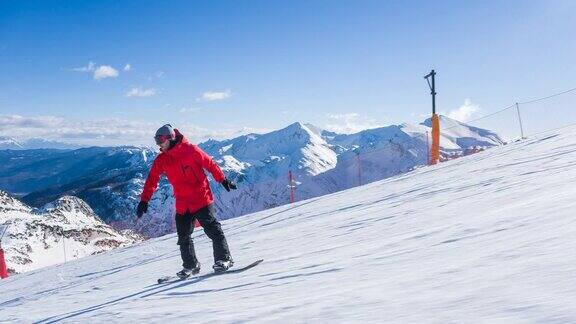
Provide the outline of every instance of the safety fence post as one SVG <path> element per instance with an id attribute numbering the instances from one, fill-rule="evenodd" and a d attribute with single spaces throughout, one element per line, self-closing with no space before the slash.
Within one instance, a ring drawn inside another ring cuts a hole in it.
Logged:
<path id="1" fill-rule="evenodd" d="M 520 127 L 521 133 L 521 139 L 522 139 L 526 138 L 524 136 L 523 126 L 520 112 L 519 105 L 518 103 L 514 104 L 516 105 L 517 113 Z"/>
<path id="2" fill-rule="evenodd" d="M 295 188 L 294 181 L 291 169 L 289 172 L 289 179 L 290 197 L 290 202 L 293 203 L 295 202 L 295 195 L 294 190 Z"/>

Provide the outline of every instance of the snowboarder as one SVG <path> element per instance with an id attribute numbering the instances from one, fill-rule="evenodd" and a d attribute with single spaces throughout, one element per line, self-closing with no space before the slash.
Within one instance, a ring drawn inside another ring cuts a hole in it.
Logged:
<path id="1" fill-rule="evenodd" d="M 176 274 L 181 278 L 185 278 L 200 271 L 201 264 L 197 260 L 191 235 L 194 227 L 194 221 L 198 220 L 208 237 L 212 240 L 213 246 L 214 264 L 213 269 L 217 272 L 225 271 L 233 265 L 228 245 L 220 224 L 214 215 L 213 196 L 204 169 L 208 170 L 214 178 L 218 182 L 228 191 L 236 189 L 236 185 L 225 177 L 222 171 L 212 158 L 197 146 L 190 143 L 178 130 L 173 128 L 169 123 L 157 129 L 155 140 L 161 152 L 154 161 L 143 189 L 136 213 L 139 219 L 147 211 L 148 203 L 157 187 L 161 175 L 165 174 L 173 188 L 176 201 L 176 213 L 175 218 L 178 237 L 178 242 L 183 262 L 183 269 Z"/>

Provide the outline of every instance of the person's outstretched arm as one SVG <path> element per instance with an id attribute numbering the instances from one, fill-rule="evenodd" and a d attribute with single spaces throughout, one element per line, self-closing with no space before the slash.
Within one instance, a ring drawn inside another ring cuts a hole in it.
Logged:
<path id="1" fill-rule="evenodd" d="M 163 171 L 161 164 L 158 159 L 155 159 L 152 166 L 146 181 L 144 185 L 143 191 L 140 198 L 140 202 L 137 208 L 137 216 L 140 217 L 147 212 L 148 202 L 157 188 L 161 175 Z"/>

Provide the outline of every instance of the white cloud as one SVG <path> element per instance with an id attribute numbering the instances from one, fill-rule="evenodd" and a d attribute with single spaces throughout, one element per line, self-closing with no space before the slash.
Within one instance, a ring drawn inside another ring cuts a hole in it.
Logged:
<path id="1" fill-rule="evenodd" d="M 93 62 L 90 61 L 86 66 L 74 68 L 73 67 L 72 71 L 84 73 L 93 73 L 93 78 L 96 80 L 100 80 L 106 78 L 113 78 L 118 77 L 119 73 L 116 69 L 111 66 L 107 65 L 102 65 L 98 66 Z"/>
<path id="2" fill-rule="evenodd" d="M 424 118 L 429 118 L 430 116 L 430 114 L 417 113 L 413 112 L 409 115 L 413 118 L 423 119 Z"/>
<path id="3" fill-rule="evenodd" d="M 210 130 L 197 127 L 193 129 L 184 125 L 183 125 L 181 129 L 185 130 L 187 134 L 197 134 L 195 135 L 190 135 L 190 137 L 195 138 L 197 142 L 205 141 L 209 139 L 214 139 L 219 140 L 228 139 L 252 133 L 260 134 L 270 132 L 272 131 L 272 129 L 266 128 L 242 127 L 238 128 L 233 126 L 216 129 L 210 129 Z M 194 130 L 191 133 L 190 130 Z"/>
<path id="4" fill-rule="evenodd" d="M 128 97 L 149 97 L 154 96 L 157 92 L 155 91 L 157 90 L 152 88 L 148 89 L 143 89 L 139 87 L 134 87 L 127 92 L 125 96 Z"/>
<path id="5" fill-rule="evenodd" d="M 110 66 L 106 65 L 102 65 L 97 68 L 94 72 L 93 78 L 96 80 L 100 80 L 106 78 L 114 78 L 116 77 L 120 74 L 117 70 Z"/>
<path id="6" fill-rule="evenodd" d="M 54 116 L 41 116 L 25 117 L 18 115 L 0 115 L 0 131 L 4 131 L 8 132 L 11 128 L 15 129 L 26 128 L 48 128 L 56 126 L 62 123 L 63 118 Z"/>
<path id="7" fill-rule="evenodd" d="M 147 77 L 148 81 L 153 81 L 155 79 L 159 79 L 163 78 L 165 74 L 164 71 L 158 70 L 160 71 L 156 71 L 153 75 Z"/>
<path id="8" fill-rule="evenodd" d="M 131 70 L 131 64 L 127 63 L 124 67 L 123 70 L 127 72 Z"/>
<path id="9" fill-rule="evenodd" d="M 202 96 L 196 100 L 200 101 L 217 101 L 224 100 L 229 98 L 233 95 L 232 94 L 230 90 L 225 90 L 227 91 L 211 91 L 205 92 L 201 95 Z"/>
<path id="10" fill-rule="evenodd" d="M 282 110 L 281 113 L 284 117 L 286 121 L 291 122 L 295 120 L 300 119 L 299 117 L 300 113 L 296 110 Z"/>
<path id="11" fill-rule="evenodd" d="M 13 132 L 15 136 L 22 137 L 49 137 L 62 135 L 65 134 L 77 137 L 80 133 L 88 133 L 96 129 L 97 123 L 92 121 L 86 122 L 73 122 L 62 117 L 54 116 L 30 116 L 30 117 L 18 115 L 0 115 L 0 133 L 8 133 Z M 105 122 L 100 125 L 105 126 Z"/>
<path id="12" fill-rule="evenodd" d="M 358 113 L 347 113 L 343 114 L 327 114 L 326 116 L 331 119 L 338 120 L 345 120 L 345 121 L 357 118 L 359 116 Z"/>
<path id="13" fill-rule="evenodd" d="M 86 146 L 91 145 L 106 146 L 129 145 L 144 145 L 154 147 L 153 135 L 159 127 L 166 123 L 171 123 L 193 142 L 198 143 L 211 138 L 216 139 L 224 139 L 254 132 L 260 133 L 270 131 L 269 129 L 258 129 L 254 128 L 229 126 L 209 129 L 189 123 L 177 123 L 173 120 L 161 120 L 154 122 L 136 121 L 132 119 L 123 119 L 117 118 L 94 120 L 76 120 L 55 116 L 32 116 L 10 115 L 0 115 L 0 136 L 7 136 L 22 140 L 33 138 L 40 138 L 59 141 Z"/>
<path id="14" fill-rule="evenodd" d="M 93 72 L 95 69 L 95 65 L 94 63 L 90 61 L 87 65 L 83 67 L 74 68 L 71 70 L 78 72 Z"/>
<path id="15" fill-rule="evenodd" d="M 192 113 L 197 112 L 203 110 L 202 108 L 198 107 L 183 107 L 185 108 L 181 108 L 180 111 L 182 113 Z"/>
<path id="16" fill-rule="evenodd" d="M 386 126 L 383 124 L 378 122 L 377 120 L 362 116 L 357 113 L 347 113 L 343 114 L 327 114 L 326 116 L 330 121 L 324 125 L 324 129 L 338 133 L 343 133 L 347 134 L 354 133 L 367 129 L 376 128 Z"/>
<path id="17" fill-rule="evenodd" d="M 461 122 L 465 122 L 469 120 L 472 116 L 474 114 L 480 111 L 481 110 L 478 104 L 473 104 L 470 99 L 465 99 L 465 101 L 463 105 L 462 105 L 458 108 L 454 110 L 449 111 L 446 115 L 448 117 L 457 120 Z"/>
<path id="18" fill-rule="evenodd" d="M 155 123 L 116 119 L 90 120 L 73 120 L 55 116 L 32 116 L 10 115 L 0 115 L 0 134 L 5 134 L 21 140 L 25 140 L 31 138 L 41 138 L 51 140 L 56 140 L 83 145 L 99 145 L 103 146 L 110 145 L 153 145 L 152 137 L 156 129 L 160 126 Z"/>

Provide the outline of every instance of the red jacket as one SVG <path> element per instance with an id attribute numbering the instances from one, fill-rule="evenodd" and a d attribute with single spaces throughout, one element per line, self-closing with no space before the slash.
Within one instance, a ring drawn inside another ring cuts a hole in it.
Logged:
<path id="1" fill-rule="evenodd" d="M 207 177 L 204 172 L 204 169 L 208 170 L 217 182 L 221 182 L 226 178 L 217 164 L 213 161 L 211 157 L 194 144 L 189 143 L 187 139 L 176 130 L 177 140 L 181 139 L 176 145 L 167 151 L 159 154 L 154 161 L 141 195 L 141 201 L 149 201 L 157 187 L 161 175 L 165 174 L 173 187 L 176 200 L 176 210 L 177 214 L 184 214 L 188 211 L 193 213 L 206 206 L 213 203 L 213 197 Z"/>

